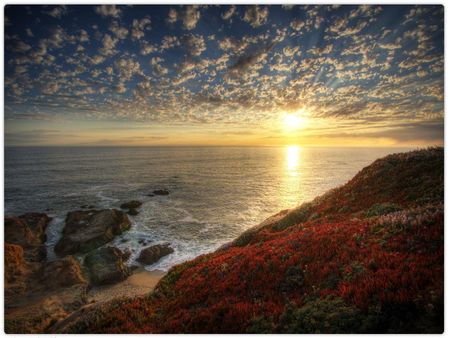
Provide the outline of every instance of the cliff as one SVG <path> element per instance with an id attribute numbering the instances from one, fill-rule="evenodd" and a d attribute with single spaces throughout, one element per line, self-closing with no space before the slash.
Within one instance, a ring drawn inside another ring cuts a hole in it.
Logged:
<path id="1" fill-rule="evenodd" d="M 147 332 L 183 333 L 220 332 L 334 333 L 367 332 L 438 333 L 443 331 L 444 253 L 444 148 L 431 148 L 387 156 L 378 160 L 362 170 L 346 184 L 292 210 L 279 213 L 243 234 L 230 244 L 215 252 L 174 267 L 159 283 L 154 292 L 144 297 L 115 300 L 109 303 L 83 309 L 53 327 L 53 332 L 82 333 L 130 333 Z"/>

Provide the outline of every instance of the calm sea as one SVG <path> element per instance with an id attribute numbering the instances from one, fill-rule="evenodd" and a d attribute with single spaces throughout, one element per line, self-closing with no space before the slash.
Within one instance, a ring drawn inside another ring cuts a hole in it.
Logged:
<path id="1" fill-rule="evenodd" d="M 49 258 L 54 257 L 52 248 L 60 236 L 66 213 L 87 204 L 100 208 L 118 208 L 121 203 L 134 199 L 144 202 L 139 214 L 132 218 L 133 225 L 131 230 L 115 240 L 114 245 L 133 250 L 133 260 L 142 248 L 142 240 L 153 244 L 169 242 L 176 252 L 147 268 L 166 270 L 175 264 L 212 251 L 278 211 L 296 206 L 348 181 L 360 170 L 378 158 L 391 153 L 409 150 L 404 148 L 305 148 L 291 147 L 160 147 L 38 148 L 5 148 L 5 215 L 16 215 L 29 211 L 46 212 L 54 218 L 48 229 Z M 170 195 L 150 197 L 146 195 L 159 188 L 170 189 Z"/>

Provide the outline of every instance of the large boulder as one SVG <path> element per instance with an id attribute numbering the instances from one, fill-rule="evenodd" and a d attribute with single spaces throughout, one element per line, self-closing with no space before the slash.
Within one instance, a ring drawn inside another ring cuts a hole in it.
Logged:
<path id="1" fill-rule="evenodd" d="M 163 257 L 168 255 L 174 252 L 174 250 L 168 245 L 170 244 L 160 244 L 152 246 L 143 249 L 141 252 L 139 258 L 138 256 L 138 261 L 143 264 L 148 265 L 155 263 Z"/>
<path id="2" fill-rule="evenodd" d="M 55 247 L 55 252 L 60 256 L 78 253 L 86 253 L 95 249 L 111 241 L 116 236 L 129 229 L 131 225 L 129 218 L 124 212 L 114 209 L 105 209 L 103 210 L 88 210 L 69 212 L 66 217 L 65 226 L 62 237 Z"/>
<path id="3" fill-rule="evenodd" d="M 104 247 L 89 253 L 86 257 L 84 263 L 88 270 L 90 275 L 90 280 L 93 285 L 101 285 L 119 282 L 127 278 L 130 274 L 128 267 L 124 264 L 125 254 L 117 248 L 113 247 Z"/>
<path id="4" fill-rule="evenodd" d="M 78 260 L 71 256 L 67 256 L 59 260 L 46 263 L 43 267 L 41 273 L 41 285 L 45 285 L 46 289 L 53 289 L 70 287 L 74 285 L 81 284 L 86 284 L 87 282 L 83 274 L 81 266 Z"/>

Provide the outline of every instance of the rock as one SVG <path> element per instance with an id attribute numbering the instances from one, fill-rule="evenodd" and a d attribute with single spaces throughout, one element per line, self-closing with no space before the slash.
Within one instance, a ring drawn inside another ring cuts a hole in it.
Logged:
<path id="1" fill-rule="evenodd" d="M 122 257 L 123 261 L 127 261 L 131 256 L 132 252 L 130 251 L 132 250 L 126 249 L 123 251 L 122 252 Z"/>
<path id="2" fill-rule="evenodd" d="M 26 222 L 18 217 L 5 217 L 5 242 L 19 245 L 25 248 L 32 247 L 40 244 L 40 241 L 31 230 L 26 223 Z"/>
<path id="3" fill-rule="evenodd" d="M 169 248 L 169 244 L 165 244 L 161 245 L 156 245 L 148 247 L 142 250 L 138 259 L 139 262 L 143 264 L 148 265 L 152 264 L 156 262 L 161 258 L 174 252 L 174 251 L 170 246 Z"/>
<path id="4" fill-rule="evenodd" d="M 18 217 L 27 223 L 28 226 L 39 239 L 43 242 L 47 241 L 46 233 L 46 229 L 52 218 L 47 216 L 45 213 L 27 213 L 20 216 Z"/>
<path id="5" fill-rule="evenodd" d="M 142 245 L 146 245 L 151 242 L 153 241 L 150 240 L 141 238 L 141 239 L 138 240 L 138 243 Z"/>
<path id="6" fill-rule="evenodd" d="M 24 252 L 22 247 L 18 245 L 13 244 L 5 243 L 4 252 L 5 258 L 4 256 L 5 262 L 5 278 L 6 284 L 13 283 L 17 281 L 26 274 L 27 270 L 27 264 L 24 258 Z"/>
<path id="7" fill-rule="evenodd" d="M 91 283 L 95 285 L 101 285 L 115 283 L 126 279 L 130 274 L 128 267 L 124 265 L 123 258 L 123 254 L 119 249 L 112 247 L 105 247 L 92 252 L 87 255 L 84 262 L 89 271 Z"/>
<path id="8" fill-rule="evenodd" d="M 81 266 L 78 260 L 71 256 L 67 256 L 62 259 L 55 261 L 47 263 L 43 268 L 41 273 L 42 279 L 41 285 L 45 285 L 46 289 L 53 289 L 65 287 L 70 287 L 74 285 L 81 284 L 86 284 L 87 282 L 83 274 Z"/>
<path id="9" fill-rule="evenodd" d="M 95 249 L 111 241 L 116 236 L 129 229 L 131 224 L 126 214 L 121 211 L 114 209 L 106 209 L 102 210 L 88 210 L 69 212 L 67 215 L 62 237 L 55 247 L 55 252 L 60 256 L 78 253 L 86 253 Z"/>
<path id="10" fill-rule="evenodd" d="M 97 208 L 93 205 L 90 205 L 89 204 L 88 209 L 94 209 Z"/>
<path id="11" fill-rule="evenodd" d="M 127 214 L 133 216 L 137 215 L 139 213 L 136 209 L 132 208 L 128 210 Z"/>
<path id="12" fill-rule="evenodd" d="M 121 204 L 120 207 L 122 209 L 134 209 L 139 208 L 142 204 L 142 202 L 136 200 L 132 200 L 132 201 Z"/>
<path id="13" fill-rule="evenodd" d="M 81 209 L 85 209 L 88 208 L 88 205 L 81 205 L 80 207 Z"/>
<path id="14" fill-rule="evenodd" d="M 159 190 L 154 190 L 153 193 L 155 195 L 169 195 L 169 191 L 166 189 L 157 189 Z"/>
<path id="15" fill-rule="evenodd" d="M 5 217 L 5 228 L 4 232 L 5 238 L 5 242 L 18 245 L 22 247 L 24 251 L 24 255 L 25 259 L 32 262 L 36 262 L 44 260 L 46 257 L 46 249 L 44 243 L 46 238 L 45 234 L 45 230 L 50 220 L 51 219 L 44 214 L 31 213 L 16 217 Z"/>

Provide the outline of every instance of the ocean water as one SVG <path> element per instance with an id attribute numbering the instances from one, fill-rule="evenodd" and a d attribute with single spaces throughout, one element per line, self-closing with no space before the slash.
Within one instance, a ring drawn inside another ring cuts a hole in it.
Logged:
<path id="1" fill-rule="evenodd" d="M 136 258 L 143 246 L 169 242 L 176 252 L 145 268 L 166 270 L 176 264 L 214 250 L 233 239 L 250 227 L 254 226 L 278 211 L 294 207 L 348 181 L 360 170 L 378 158 L 391 153 L 409 150 L 404 148 L 307 148 L 291 146 L 280 147 L 91 147 L 5 148 L 5 215 L 17 215 L 27 212 L 45 212 L 54 218 L 47 231 L 49 259 L 54 259 L 53 246 L 59 240 L 67 212 L 79 209 L 83 205 L 93 205 L 98 208 L 118 208 L 121 203 L 134 199 L 141 200 L 143 204 L 138 215 L 130 218 L 132 222 L 132 229 L 114 240 L 113 244 L 121 248 L 129 248 L 133 252 L 131 260 Z M 150 197 L 146 195 L 159 188 L 168 188 L 171 195 Z"/>

